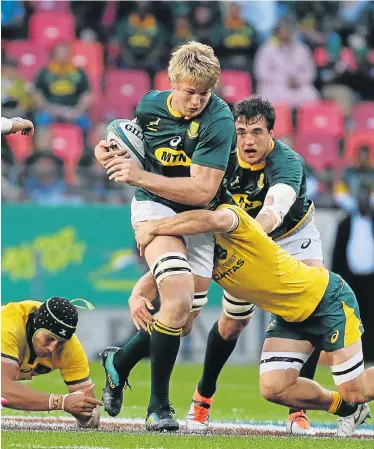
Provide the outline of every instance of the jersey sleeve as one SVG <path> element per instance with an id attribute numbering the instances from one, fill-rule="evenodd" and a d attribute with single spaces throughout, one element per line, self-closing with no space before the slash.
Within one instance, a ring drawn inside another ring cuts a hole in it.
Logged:
<path id="1" fill-rule="evenodd" d="M 25 341 L 25 326 L 20 315 L 13 310 L 12 305 L 2 307 L 1 320 L 1 356 L 19 363 L 21 355 L 21 350 Z"/>
<path id="2" fill-rule="evenodd" d="M 294 189 L 298 197 L 302 183 L 303 177 L 303 167 L 301 161 L 294 157 L 290 156 L 278 161 L 273 161 L 271 168 L 269 171 L 269 187 L 273 186 L 280 183 L 288 185 Z"/>
<path id="3" fill-rule="evenodd" d="M 209 126 L 202 134 L 193 154 L 192 161 L 193 164 L 214 168 L 225 171 L 228 165 L 229 156 L 236 139 L 235 134 L 234 121 L 228 117 L 217 121 Z"/>
<path id="4" fill-rule="evenodd" d="M 72 385 L 80 383 L 85 381 L 89 379 L 89 366 L 87 357 L 83 348 L 77 336 L 73 334 L 73 336 L 66 344 L 63 351 L 62 355 L 60 368 L 60 372 L 64 380 L 67 385 Z"/>

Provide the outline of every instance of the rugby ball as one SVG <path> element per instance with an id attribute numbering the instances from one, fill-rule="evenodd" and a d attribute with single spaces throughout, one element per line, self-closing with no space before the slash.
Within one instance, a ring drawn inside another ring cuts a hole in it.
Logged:
<path id="1" fill-rule="evenodd" d="M 125 150 L 131 155 L 131 159 L 135 160 L 139 167 L 144 168 L 145 164 L 144 138 L 142 129 L 139 125 L 132 121 L 127 119 L 116 119 L 107 126 L 105 134 L 105 140 L 109 142 L 114 143 L 120 148 Z"/>

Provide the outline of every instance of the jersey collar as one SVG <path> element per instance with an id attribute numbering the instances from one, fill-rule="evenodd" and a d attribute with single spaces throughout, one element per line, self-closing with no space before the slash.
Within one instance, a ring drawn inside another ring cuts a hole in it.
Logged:
<path id="1" fill-rule="evenodd" d="M 170 93 L 168 97 L 167 98 L 167 102 L 166 100 L 168 110 L 173 117 L 180 118 L 182 117 L 182 114 L 172 108 L 171 103 L 171 101 L 173 93 Z"/>
<path id="2" fill-rule="evenodd" d="M 262 169 L 265 168 L 266 164 L 266 160 L 258 164 L 256 164 L 252 165 L 242 160 L 240 156 L 238 148 L 237 149 L 237 157 L 238 163 L 241 168 L 248 169 L 251 171 L 257 171 Z M 272 146 L 270 152 L 274 149 L 275 143 L 273 139 L 272 141 Z"/>

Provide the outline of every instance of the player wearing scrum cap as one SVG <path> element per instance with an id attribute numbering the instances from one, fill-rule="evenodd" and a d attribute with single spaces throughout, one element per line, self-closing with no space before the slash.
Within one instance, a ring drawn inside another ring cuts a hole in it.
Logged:
<path id="1" fill-rule="evenodd" d="M 101 401 L 95 399 L 93 390 L 94 386 L 89 376 L 89 367 L 87 357 L 81 344 L 75 333 L 78 321 L 78 314 L 75 306 L 69 300 L 59 297 L 52 297 L 43 303 L 36 301 L 25 301 L 10 303 L 2 307 L 1 326 L 2 335 L 1 339 L 2 351 L 1 368 L 2 372 L 1 381 L 2 395 L 5 407 L 28 411 L 43 411 L 62 410 L 71 414 L 76 418 L 79 426 L 86 427 L 98 427 L 100 422 L 100 414 L 98 406 L 102 405 Z M 16 381 L 25 380 L 31 380 L 33 376 L 45 374 L 57 369 L 59 370 L 68 389 L 69 394 L 51 394 L 37 391 Z"/>
<path id="2" fill-rule="evenodd" d="M 139 168 L 135 161 L 124 157 L 122 152 L 108 151 L 110 143 L 103 141 L 95 148 L 96 159 L 106 168 L 111 179 L 137 186 L 131 209 L 133 227 L 140 222 L 174 215 L 185 210 L 206 208 L 215 203 L 216 195 L 228 165 L 231 151 L 235 155 L 236 140 L 233 117 L 228 105 L 213 93 L 220 77 L 220 64 L 211 47 L 197 42 L 189 42 L 172 53 L 168 71 L 172 89 L 165 91 L 150 91 L 140 100 L 135 113 L 137 123 L 143 129 L 146 170 Z M 144 346 L 150 348 L 151 370 L 151 394 L 146 421 L 146 429 L 151 430 L 177 430 L 179 426 L 173 415 L 169 399 L 169 380 L 178 352 L 182 330 L 188 318 L 196 314 L 207 300 L 207 293 L 213 266 L 214 242 L 211 232 L 189 238 L 159 237 L 147 248 L 145 257 L 159 288 L 161 305 L 150 339 L 144 332 L 137 337 L 146 341 Z M 121 374 L 121 367 L 128 355 L 118 348 L 107 348 L 102 355 L 107 380 L 103 398 L 105 409 L 114 417 L 119 411 L 115 403 L 121 404 L 122 389 L 127 381 Z"/>

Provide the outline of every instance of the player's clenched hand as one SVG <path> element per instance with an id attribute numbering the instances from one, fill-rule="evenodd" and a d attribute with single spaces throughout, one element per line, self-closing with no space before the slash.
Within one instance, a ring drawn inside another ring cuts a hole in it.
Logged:
<path id="1" fill-rule="evenodd" d="M 91 396 L 87 395 L 84 390 L 79 390 L 65 396 L 64 405 L 63 410 L 73 415 L 79 415 L 83 417 L 91 418 L 93 414 L 94 409 L 98 406 L 103 405 L 102 401 L 96 399 Z"/>
<path id="2" fill-rule="evenodd" d="M 147 332 L 147 324 L 152 327 L 154 319 L 148 310 L 153 310 L 154 308 L 151 301 L 144 297 L 139 295 L 140 296 L 131 296 L 129 299 L 129 303 L 130 313 L 135 326 L 139 331 L 141 327 Z"/>
<path id="3" fill-rule="evenodd" d="M 135 237 L 137 242 L 137 246 L 139 250 L 140 254 L 140 256 L 144 256 L 144 252 L 145 248 L 155 237 L 155 236 L 152 232 L 152 228 L 153 226 L 151 221 L 147 221 L 149 222 L 144 222 L 136 223 L 135 228 Z"/>
<path id="4" fill-rule="evenodd" d="M 107 172 L 109 176 L 109 180 L 113 180 L 116 182 L 123 182 L 127 183 L 131 185 L 137 185 L 144 172 L 137 164 L 134 160 L 123 158 L 125 157 L 118 157 L 111 160 L 106 164 Z"/>
<path id="5" fill-rule="evenodd" d="M 33 123 L 29 120 L 19 117 L 14 117 L 10 119 L 12 123 L 12 127 L 10 131 L 5 134 L 12 134 L 16 133 L 20 131 L 22 135 L 31 136 L 34 134 L 34 127 Z"/>
<path id="6" fill-rule="evenodd" d="M 97 160 L 102 166 L 104 168 L 106 168 L 106 164 L 112 159 L 121 156 L 125 158 L 129 158 L 130 156 L 126 150 L 121 149 L 117 146 L 112 143 L 106 141 L 102 139 L 97 146 L 96 144 L 95 151 L 95 156 Z"/>

